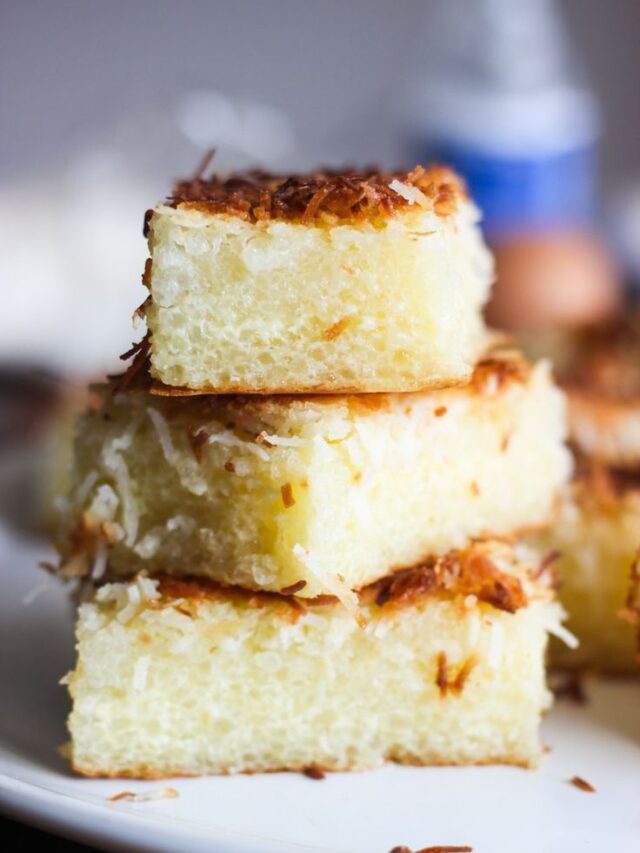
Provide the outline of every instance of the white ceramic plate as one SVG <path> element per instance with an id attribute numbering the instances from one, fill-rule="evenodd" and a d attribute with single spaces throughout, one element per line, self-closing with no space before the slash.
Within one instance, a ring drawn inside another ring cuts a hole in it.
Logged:
<path id="1" fill-rule="evenodd" d="M 24 596 L 43 582 L 43 573 L 35 568 L 36 561 L 50 556 L 45 549 L 16 539 L 0 528 L 0 803 L 8 814 L 30 823 L 107 850 L 237 853 L 294 853 L 327 851 L 357 853 L 386 853 L 401 843 L 417 849 L 432 845 L 470 845 L 475 853 L 625 853 L 640 849 L 640 685 L 621 682 L 589 683 L 586 706 L 560 701 L 544 725 L 544 739 L 551 749 L 538 772 L 504 767 L 470 768 L 389 768 L 367 773 L 329 775 L 320 782 L 293 773 L 170 781 L 180 797 L 143 803 L 109 802 L 110 797 L 123 790 L 156 790 L 162 783 L 78 779 L 70 774 L 55 748 L 65 740 L 66 695 L 56 682 L 71 666 L 73 657 L 72 614 L 64 593 L 54 581 L 30 604 L 23 604 Z M 595 786 L 597 793 L 585 793 L 567 782 L 577 774 Z"/>

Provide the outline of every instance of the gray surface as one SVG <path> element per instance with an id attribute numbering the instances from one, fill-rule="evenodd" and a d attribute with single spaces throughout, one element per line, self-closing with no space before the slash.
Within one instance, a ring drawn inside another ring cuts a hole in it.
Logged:
<path id="1" fill-rule="evenodd" d="M 162 0 L 58 0 L 54 3 L 43 0 L 3 1 L 0 13 L 0 178 L 33 170 L 60 159 L 95 136 L 124 110 L 163 103 L 168 96 L 196 86 L 213 86 L 231 95 L 256 98 L 286 110 L 292 116 L 302 150 L 313 160 L 400 160 L 402 151 L 391 113 L 403 80 L 421 54 L 416 25 L 429 0 L 324 0 L 318 4 L 305 0 L 185 0 L 179 3 Z M 640 3 L 634 0 L 563 0 L 562 6 L 602 103 L 609 131 L 603 159 L 609 186 L 619 184 L 627 174 L 640 172 L 640 117 L 635 89 L 640 72 Z"/>

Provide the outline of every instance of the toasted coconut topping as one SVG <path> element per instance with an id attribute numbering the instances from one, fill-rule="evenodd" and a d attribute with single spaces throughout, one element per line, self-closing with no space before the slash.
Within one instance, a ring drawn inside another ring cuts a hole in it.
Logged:
<path id="1" fill-rule="evenodd" d="M 366 587 L 356 594 L 360 606 L 377 606 L 382 613 L 413 605 L 429 596 L 437 593 L 465 598 L 468 594 L 498 609 L 513 613 L 528 604 L 527 596 L 519 579 L 501 570 L 491 559 L 476 548 L 471 547 L 463 550 L 451 552 L 443 557 L 434 557 L 418 566 L 401 570 Z M 179 578 L 160 574 L 156 579 L 163 606 L 172 606 L 177 601 L 203 602 L 209 598 L 232 598 L 257 608 L 278 603 L 283 605 L 283 614 L 295 621 L 301 614 L 313 608 L 337 604 L 338 596 L 326 595 L 305 599 L 297 599 L 294 594 L 302 588 L 299 582 L 278 593 L 225 587 L 207 578 Z M 460 693 L 475 663 L 468 660 L 447 678 L 448 690 Z"/>
<path id="2" fill-rule="evenodd" d="M 291 483 L 287 482 L 281 486 L 281 495 L 283 503 L 285 508 L 289 508 L 296 504 Z"/>
<path id="3" fill-rule="evenodd" d="M 323 780 L 326 774 L 321 768 L 315 765 L 311 765 L 311 766 L 304 768 L 303 773 L 306 776 L 314 780 Z"/>
<path id="4" fill-rule="evenodd" d="M 435 845 L 417 850 L 416 853 L 472 853 L 473 848 L 467 845 Z"/>
<path id="5" fill-rule="evenodd" d="M 153 584 L 162 603 L 155 601 L 153 606 L 169 607 L 186 602 L 197 603 L 213 598 L 227 598 L 246 603 L 255 608 L 282 604 L 281 615 L 294 622 L 309 609 L 342 603 L 363 628 L 366 624 L 366 618 L 360 608 L 375 607 L 381 616 L 405 607 L 413 606 L 430 596 L 438 594 L 468 602 L 482 602 L 502 611 L 513 613 L 528 605 L 528 596 L 520 578 L 505 571 L 478 544 L 438 557 L 431 557 L 419 565 L 399 570 L 355 592 L 348 589 L 341 577 L 337 576 L 335 594 L 299 599 L 294 596 L 306 585 L 305 581 L 298 581 L 279 592 L 255 591 L 234 587 L 226 587 L 208 578 L 180 577 L 159 574 L 153 578 L 147 578 L 142 574 L 135 576 L 148 584 Z M 91 559 L 102 536 L 108 544 L 104 530 L 88 525 L 76 531 L 77 540 L 62 553 L 58 572 L 65 578 L 86 577 L 94 583 L 111 580 L 107 570 L 105 578 L 94 576 Z M 447 675 L 447 690 L 460 693 L 475 663 L 468 660 L 451 678 Z M 526 572 L 526 582 L 553 589 L 552 573 L 534 568 Z M 559 626 L 551 626 L 548 630 L 561 631 Z"/>
<path id="6" fill-rule="evenodd" d="M 257 170 L 226 176 L 212 174 L 206 178 L 201 174 L 176 182 L 167 204 L 177 208 L 198 210 L 213 214 L 225 214 L 256 222 L 279 219 L 307 224 L 333 224 L 353 220 L 372 220 L 389 217 L 414 206 L 431 211 L 443 218 L 455 212 L 459 201 L 467 196 L 460 179 L 448 168 L 437 166 L 425 167 L 418 165 L 412 171 L 387 173 L 375 169 L 334 171 L 330 170 L 292 176 L 276 175 Z"/>
<path id="7" fill-rule="evenodd" d="M 389 853 L 472 853 L 473 848 L 467 845 L 458 846 L 444 845 L 429 846 L 415 851 L 408 847 L 401 845 L 393 848 Z"/>
<path id="8" fill-rule="evenodd" d="M 115 382 L 118 391 L 130 390 L 134 392 L 142 390 L 169 402 L 174 398 L 199 398 L 203 406 L 215 410 L 221 406 L 230 406 L 241 415 L 245 413 L 258 413 L 265 400 L 271 398 L 279 404 L 304 403 L 330 404 L 338 400 L 343 401 L 353 410 L 361 412 L 382 410 L 388 407 L 391 401 L 400 397 L 410 402 L 414 394 L 421 395 L 421 391 L 398 394 L 392 392 L 363 394 L 335 392 L 323 393 L 321 389 L 314 392 L 296 394 L 286 393 L 273 393 L 265 395 L 245 394 L 215 394 L 208 391 L 166 386 L 150 377 L 147 360 L 138 366 L 133 374 L 128 377 L 126 386 L 122 387 L 123 377 L 111 377 L 111 386 L 105 386 L 111 390 Z M 497 394 L 513 384 L 525 385 L 531 376 L 532 366 L 519 351 L 493 346 L 487 354 L 476 363 L 470 383 L 454 386 L 464 393 L 472 391 L 478 394 L 489 395 Z M 284 439 L 264 433 L 256 438 L 257 444 L 266 445 L 300 446 L 304 443 L 299 438 Z M 447 406 L 438 406 L 434 411 L 434 417 L 441 417 L 447 414 Z M 145 339 L 137 346 L 146 346 Z M 99 393 L 101 386 L 95 386 L 95 390 Z M 504 440 L 507 448 L 509 435 Z"/>
<path id="9" fill-rule="evenodd" d="M 116 376 L 108 376 L 112 383 L 112 394 L 124 392 L 140 373 L 148 373 L 148 369 L 150 364 L 150 351 L 151 345 L 150 334 L 148 331 L 140 342 L 133 344 L 130 349 L 120 356 L 121 361 L 126 361 L 132 358 L 124 373 Z"/>
<path id="10" fill-rule="evenodd" d="M 525 384 L 531 374 L 531 365 L 517 349 L 499 348 L 494 352 L 490 353 L 476 364 L 472 377 L 472 382 L 477 392 L 495 393 L 512 383 Z"/>
<path id="11" fill-rule="evenodd" d="M 202 462 L 203 448 L 208 442 L 209 435 L 205 429 L 194 429 L 192 425 L 187 425 L 187 437 L 192 450 L 198 463 Z"/>
<path id="12" fill-rule="evenodd" d="M 303 578 L 295 583 L 285 588 L 281 591 L 283 595 L 293 595 L 300 591 L 306 587 L 307 583 Z"/>
<path id="13" fill-rule="evenodd" d="M 455 671 L 455 667 L 451 666 L 448 660 L 445 652 L 439 652 L 437 659 L 435 683 L 439 690 L 441 698 L 445 698 L 450 692 L 455 696 L 460 696 L 472 671 L 477 663 L 477 659 L 473 656 L 468 657 Z"/>
<path id="14" fill-rule="evenodd" d="M 433 557 L 417 566 L 401 570 L 374 583 L 362 591 L 360 599 L 373 600 L 380 608 L 410 606 L 437 589 L 449 591 L 464 597 L 471 595 L 495 608 L 512 613 L 527 605 L 527 597 L 519 579 L 499 569 L 491 559 L 480 551 L 472 548 L 453 551 L 440 558 Z"/>
<path id="15" fill-rule="evenodd" d="M 578 776 L 574 776 L 570 781 L 570 785 L 571 784 L 583 791 L 592 793 L 597 790 L 588 782 L 582 778 Z"/>
<path id="16" fill-rule="evenodd" d="M 640 308 L 619 317 L 609 323 L 588 331 L 581 336 L 576 345 L 576 350 L 560 378 L 565 386 L 570 389 L 575 388 L 602 398 L 624 402 L 640 403 Z"/>
<path id="17" fill-rule="evenodd" d="M 122 791 L 108 798 L 111 802 L 115 802 L 123 800 L 134 802 L 146 802 L 160 799 L 175 798 L 179 797 L 179 793 L 174 787 L 165 787 L 145 792 Z"/>

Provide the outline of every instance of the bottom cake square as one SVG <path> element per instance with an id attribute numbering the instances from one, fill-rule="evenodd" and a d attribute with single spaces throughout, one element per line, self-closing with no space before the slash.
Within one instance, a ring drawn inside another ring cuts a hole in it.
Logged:
<path id="1" fill-rule="evenodd" d="M 483 542 L 399 572 L 360 591 L 360 621 L 332 598 L 306 599 L 220 587 L 203 580 L 151 579 L 141 574 L 127 582 L 103 585 L 79 610 L 77 668 L 66 678 L 74 702 L 70 721 L 72 767 L 85 775 L 154 778 L 162 776 L 306 769 L 351 770 L 375 767 L 386 761 L 414 764 L 535 764 L 540 756 L 539 720 L 551 702 L 545 679 L 544 658 L 548 632 L 561 633 L 562 608 L 553 599 L 553 583 L 548 569 L 528 552 L 501 543 Z"/>

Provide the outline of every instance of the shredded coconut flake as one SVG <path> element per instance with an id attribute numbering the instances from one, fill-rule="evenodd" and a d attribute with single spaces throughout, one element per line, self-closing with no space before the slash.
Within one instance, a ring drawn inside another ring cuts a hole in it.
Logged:
<path id="1" fill-rule="evenodd" d="M 137 611 L 137 607 L 132 601 L 118 611 L 116 619 L 122 624 L 127 624 L 135 615 Z"/>
<path id="2" fill-rule="evenodd" d="M 146 686 L 148 671 L 151 663 L 151 659 L 147 654 L 139 658 L 134 665 L 133 682 L 133 689 L 139 691 L 144 690 Z"/>
<path id="3" fill-rule="evenodd" d="M 120 623 L 125 624 L 137 613 L 143 603 L 147 601 L 157 600 L 161 597 L 158 588 L 158 581 L 141 574 L 128 584 L 121 583 L 106 584 L 98 588 L 95 594 L 96 603 L 114 603 L 116 610 L 116 618 Z"/>
<path id="4" fill-rule="evenodd" d="M 177 515 L 168 519 L 166 523 L 166 527 L 169 532 L 173 532 L 177 530 L 180 530 L 186 533 L 191 533 L 194 529 L 196 523 L 194 519 L 184 515 Z"/>
<path id="5" fill-rule="evenodd" d="M 395 178 L 389 185 L 390 188 L 404 199 L 410 204 L 417 204 L 424 208 L 431 208 L 431 203 L 424 193 L 418 188 L 410 184 L 403 183 Z"/>
<path id="6" fill-rule="evenodd" d="M 269 434 L 264 431 L 259 434 L 256 440 L 260 439 L 259 443 L 266 444 L 272 446 L 295 447 L 300 447 L 305 446 L 306 442 L 302 438 L 294 436 L 290 437 Z"/>
<path id="7" fill-rule="evenodd" d="M 108 798 L 111 802 L 124 800 L 134 802 L 146 802 L 155 800 L 175 798 L 179 797 L 179 793 L 174 787 L 165 787 L 144 792 L 122 791 Z"/>
<path id="8" fill-rule="evenodd" d="M 241 448 L 257 456 L 264 461 L 269 461 L 269 454 L 263 447 L 253 441 L 249 441 L 241 439 L 229 430 L 225 430 L 217 432 L 210 432 L 207 439 L 207 444 L 219 444 L 223 446 Z"/>
<path id="9" fill-rule="evenodd" d="M 157 409 L 147 407 L 147 413 L 157 433 L 164 456 L 167 461 L 177 473 L 181 483 L 187 490 L 197 495 L 203 495 L 206 491 L 206 482 L 197 472 L 194 461 L 181 458 L 173 443 L 168 422 Z"/>
<path id="10" fill-rule="evenodd" d="M 162 598 L 158 589 L 159 583 L 157 579 L 150 578 L 141 574 L 137 577 L 136 581 L 142 600 L 147 601 L 156 601 Z"/>
<path id="11" fill-rule="evenodd" d="M 137 605 L 141 602 L 141 596 L 139 588 L 136 584 L 132 584 L 127 587 L 127 594 L 130 602 Z"/>
<path id="12" fill-rule="evenodd" d="M 158 527 L 154 527 L 141 538 L 133 548 L 134 552 L 143 559 L 149 559 L 155 555 L 163 540 L 164 528 Z"/>
<path id="13" fill-rule="evenodd" d="M 557 602 L 552 606 L 551 615 L 547 627 L 547 631 L 552 635 L 564 642 L 567 647 L 571 649 L 576 649 L 579 645 L 579 639 L 567 629 L 562 623 L 563 619 L 566 617 L 566 613 Z"/>
<path id="14" fill-rule="evenodd" d="M 96 547 L 96 551 L 91 573 L 92 578 L 96 580 L 100 579 L 106 572 L 108 556 L 108 551 L 107 544 L 102 540 L 98 540 Z"/>
<path id="15" fill-rule="evenodd" d="M 119 503 L 118 496 L 112 487 L 107 484 L 102 484 L 96 490 L 92 500 L 88 508 L 88 513 L 93 522 L 97 523 L 105 521 L 113 522 Z"/>
<path id="16" fill-rule="evenodd" d="M 131 480 L 125 460 L 120 453 L 115 451 L 115 441 L 110 448 L 105 448 L 103 452 L 103 460 L 105 465 L 115 478 L 122 498 L 122 520 L 125 533 L 125 543 L 131 547 L 135 542 L 137 537 L 139 521 L 139 514 L 136 501 L 131 486 Z"/>
<path id="17" fill-rule="evenodd" d="M 360 627 L 365 627 L 366 620 L 359 608 L 358 596 L 349 587 L 340 575 L 325 574 L 316 566 L 312 554 L 300 544 L 295 544 L 293 548 L 293 554 L 302 562 L 305 567 L 319 582 L 323 587 L 338 598 L 345 608 L 354 618 Z"/>
<path id="18" fill-rule="evenodd" d="M 171 437 L 169 428 L 165 418 L 154 408 L 148 407 L 147 410 L 148 415 L 157 433 L 163 453 L 166 459 L 171 465 L 175 467 L 177 460 L 176 452 Z"/>
<path id="19" fill-rule="evenodd" d="M 93 470 L 86 476 L 76 491 L 75 500 L 78 506 L 83 506 L 89 494 L 99 477 L 98 471 Z"/>
<path id="20" fill-rule="evenodd" d="M 105 584 L 97 589 L 95 596 L 95 601 L 99 603 L 106 603 L 118 601 L 122 594 L 123 584 Z"/>

